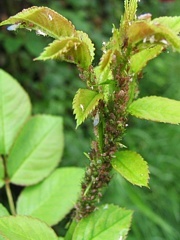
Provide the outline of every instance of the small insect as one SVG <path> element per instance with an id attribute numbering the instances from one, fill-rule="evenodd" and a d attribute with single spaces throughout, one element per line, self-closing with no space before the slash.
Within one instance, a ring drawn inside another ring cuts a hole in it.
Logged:
<path id="1" fill-rule="evenodd" d="M 99 113 L 97 112 L 94 118 L 94 119 L 93 123 L 94 127 L 98 125 L 99 123 Z"/>
<path id="2" fill-rule="evenodd" d="M 36 33 L 38 35 L 46 36 L 48 34 L 45 33 L 41 30 L 37 30 Z"/>
<path id="3" fill-rule="evenodd" d="M 151 20 L 152 15 L 150 13 L 147 13 L 143 14 L 139 16 L 138 15 L 138 20 Z"/>
<path id="4" fill-rule="evenodd" d="M 17 23 L 12 25 L 11 25 L 7 27 L 7 30 L 10 31 L 16 31 L 19 27 L 21 24 L 22 23 Z"/>
<path id="5" fill-rule="evenodd" d="M 80 107 L 82 111 L 84 111 L 84 107 L 81 103 L 80 106 Z"/>

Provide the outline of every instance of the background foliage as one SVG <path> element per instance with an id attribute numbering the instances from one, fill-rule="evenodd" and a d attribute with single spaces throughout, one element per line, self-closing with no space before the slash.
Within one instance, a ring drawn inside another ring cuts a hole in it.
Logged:
<path id="1" fill-rule="evenodd" d="M 177 126 L 158 123 L 154 123 L 131 118 L 129 122 L 129 128 L 123 142 L 131 149 L 137 151 L 147 160 L 150 167 L 151 176 L 150 183 L 150 189 L 141 189 L 132 186 L 119 176 L 114 174 L 113 180 L 108 189 L 104 194 L 103 202 L 113 202 L 127 208 L 135 210 L 132 227 L 128 239 L 133 240 L 137 239 L 156 240 L 166 239 L 169 240 L 179 239 L 178 230 L 180 221 L 179 208 L 179 201 L 178 194 L 180 193 L 179 180 L 179 171 L 180 167 L 179 156 L 179 140 L 180 128 Z M 64 120 L 65 138 L 65 150 L 61 166 L 85 166 L 87 160 L 83 153 L 88 151 L 90 140 L 93 136 L 91 129 L 92 122 L 88 121 L 76 130 L 74 117 L 72 113 L 72 100 L 75 93 L 79 87 L 83 87 L 83 83 L 79 79 L 77 72 L 74 66 L 69 64 L 52 61 L 42 62 L 35 62 L 31 59 L 36 58 L 49 41 L 51 40 L 42 36 L 37 37 L 35 33 L 19 30 L 18 34 L 6 31 L 6 28 L 2 28 L 0 35 L 0 67 L 7 71 L 20 81 L 23 86 L 30 95 L 33 106 L 33 113 L 49 113 L 63 116 Z M 95 62 L 99 59 L 101 51 L 102 42 L 107 40 L 111 34 L 112 22 L 117 26 L 121 13 L 122 15 L 124 1 L 120 0 L 99 1 L 93 0 L 89 1 L 85 0 L 81 0 L 77 1 L 71 0 L 38 1 L 32 0 L 25 1 L 21 0 L 9 0 L 5 1 L 0 1 L 0 18 L 3 20 L 27 7 L 34 5 L 39 6 L 48 6 L 71 20 L 77 29 L 87 32 L 95 44 L 97 50 Z M 178 79 L 180 75 L 180 71 L 178 62 L 179 58 L 178 54 L 174 53 L 164 52 L 157 59 L 152 61 L 146 69 L 145 73 L 140 85 L 140 96 L 158 95 L 175 99 L 180 101 L 180 89 Z M 153 18 L 165 15 L 178 15 L 178 9 L 180 9 L 180 3 L 178 0 L 169 2 L 159 1 L 141 0 L 138 11 L 140 15 L 141 13 L 152 12 Z M 63 221 L 61 225 L 56 227 L 57 233 L 60 228 L 65 225 Z M 19 189 L 15 189 L 18 195 Z M 0 198 L 4 198 L 3 193 Z"/>

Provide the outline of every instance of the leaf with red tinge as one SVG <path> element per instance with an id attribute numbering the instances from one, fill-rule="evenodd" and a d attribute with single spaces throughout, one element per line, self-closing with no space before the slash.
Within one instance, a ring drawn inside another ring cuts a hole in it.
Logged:
<path id="1" fill-rule="evenodd" d="M 77 126 L 75 127 L 78 127 L 87 117 L 95 108 L 97 105 L 100 99 L 103 99 L 103 94 L 91 90 L 85 89 L 79 89 L 74 98 L 73 103 L 74 114 L 75 114 L 77 122 Z"/>
<path id="2" fill-rule="evenodd" d="M 93 58 L 92 57 L 89 48 L 87 44 L 76 37 L 65 37 L 58 40 L 56 40 L 53 42 L 47 47 L 45 49 L 38 58 L 34 60 L 39 60 L 56 59 L 58 60 L 70 62 L 76 64 L 80 67 L 87 69 L 91 64 Z"/>
<path id="3" fill-rule="evenodd" d="M 151 97 L 147 97 L 141 98 L 131 103 L 131 104 L 128 108 L 128 112 L 132 115 L 138 118 L 154 121 L 168 123 L 175 124 L 179 124 L 180 122 L 180 101 L 178 101 L 162 97 L 154 96 L 149 96 Z"/>
<path id="4" fill-rule="evenodd" d="M 116 153 L 114 158 L 112 159 L 111 163 L 114 169 L 118 172 L 126 179 L 130 182 L 135 185 L 148 187 L 149 173 L 147 162 L 143 160 L 143 158 L 138 153 L 131 151 L 120 151 Z"/>
<path id="5" fill-rule="evenodd" d="M 46 7 L 30 7 L 32 8 L 25 9 L 21 12 L 20 12 L 6 20 L 0 23 L 0 26 L 9 24 L 13 24 L 13 25 L 10 30 L 15 30 L 19 28 L 25 28 L 28 30 L 35 30 L 37 34 L 42 35 L 48 35 L 54 38 L 58 39 L 63 36 L 70 36 L 74 35 L 75 31 L 75 29 L 74 25 L 64 17 L 51 9 Z"/>
<path id="6" fill-rule="evenodd" d="M 122 240 L 126 239 L 126 237 L 130 227 L 132 216 L 133 211 L 123 209 L 111 204 L 111 205 L 106 204 L 106 205 L 101 206 L 87 217 L 82 219 L 77 225 L 74 231 L 72 238 L 72 240 L 83 240 L 81 239 L 90 240 Z M 67 240 L 69 240 L 68 237 Z"/>

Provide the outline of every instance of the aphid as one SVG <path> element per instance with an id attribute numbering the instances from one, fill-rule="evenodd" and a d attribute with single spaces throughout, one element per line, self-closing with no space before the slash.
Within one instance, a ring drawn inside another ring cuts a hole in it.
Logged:
<path id="1" fill-rule="evenodd" d="M 81 103 L 80 106 L 80 107 L 82 111 L 84 111 L 84 107 Z"/>
<path id="2" fill-rule="evenodd" d="M 11 25 L 7 27 L 7 30 L 10 31 L 16 31 L 19 27 L 21 24 L 22 23 L 17 23 L 12 25 Z"/>
<path id="3" fill-rule="evenodd" d="M 99 123 L 99 113 L 97 112 L 94 118 L 94 119 L 93 123 L 94 127 L 98 125 Z"/>
<path id="4" fill-rule="evenodd" d="M 45 33 L 41 30 L 37 30 L 36 33 L 38 35 L 46 36 L 48 34 Z"/>
<path id="5" fill-rule="evenodd" d="M 52 20 L 53 19 L 51 15 L 49 14 L 48 16 L 50 20 L 51 22 Z"/>
<path id="6" fill-rule="evenodd" d="M 150 13 L 147 13 L 143 14 L 139 16 L 138 15 L 138 20 L 151 20 L 152 15 Z"/>

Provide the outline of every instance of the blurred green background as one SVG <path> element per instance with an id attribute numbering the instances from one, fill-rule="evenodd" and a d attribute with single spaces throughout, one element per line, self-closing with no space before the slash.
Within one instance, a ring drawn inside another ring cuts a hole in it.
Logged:
<path id="1" fill-rule="evenodd" d="M 124 143 L 131 149 L 140 153 L 148 163 L 150 167 L 150 189 L 140 188 L 131 185 L 118 175 L 114 174 L 113 180 L 104 195 L 102 202 L 114 203 L 126 208 L 134 210 L 134 216 L 128 240 L 176 240 L 180 239 L 179 229 L 180 223 L 180 189 L 179 182 L 180 178 L 179 174 L 180 170 L 180 156 L 179 152 L 180 146 L 180 130 L 179 126 L 175 126 L 151 122 L 130 118 L 128 128 L 124 138 Z M 90 142 L 93 137 L 91 130 L 92 126 L 92 122 L 88 120 L 76 130 L 74 117 L 72 111 L 72 100 L 75 93 L 79 87 L 85 86 L 79 79 L 77 69 L 72 65 L 53 61 L 41 62 L 33 60 L 52 39 L 41 36 L 39 36 L 32 32 L 27 32 L 19 29 L 17 33 L 7 32 L 6 27 L 2 27 L 0 33 L 0 67 L 7 71 L 18 80 L 30 95 L 33 106 L 33 113 L 46 113 L 63 116 L 64 120 L 65 144 L 65 149 L 62 161 L 60 166 L 86 166 L 87 162 L 86 158 L 83 153 L 90 151 Z M 94 64 L 97 63 L 101 55 L 102 42 L 107 41 L 111 34 L 112 23 L 118 26 L 120 17 L 123 11 L 123 0 L 103 0 L 99 1 L 95 0 L 53 0 L 55 1 L 47 0 L 42 1 L 34 0 L 8 0 L 4 1 L 0 0 L 0 18 L 3 20 L 23 9 L 34 5 L 39 6 L 48 6 L 71 20 L 77 29 L 87 32 L 97 48 Z M 179 54 L 170 51 L 166 51 L 148 65 L 144 72 L 144 77 L 140 83 L 140 96 L 157 95 L 180 100 L 180 86 L 179 82 L 180 70 Z M 153 18 L 165 15 L 170 16 L 174 16 L 179 14 L 180 6 L 180 1 L 141 0 L 139 4 L 138 15 L 151 11 Z M 62 234 L 65 221 L 55 227 L 57 233 Z"/>

